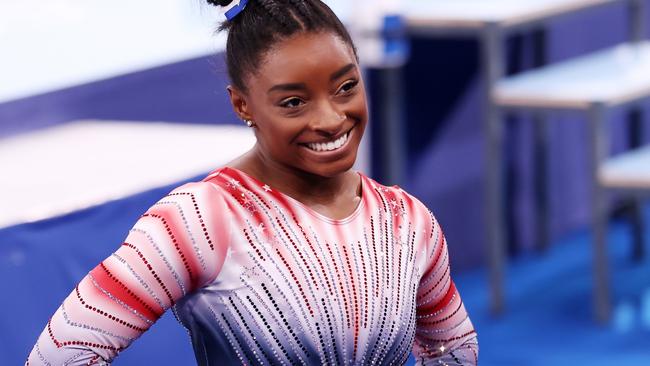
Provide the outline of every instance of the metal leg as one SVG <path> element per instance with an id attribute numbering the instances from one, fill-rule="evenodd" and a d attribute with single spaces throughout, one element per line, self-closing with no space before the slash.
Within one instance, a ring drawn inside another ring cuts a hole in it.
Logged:
<path id="1" fill-rule="evenodd" d="M 590 111 L 590 118 L 591 150 L 592 196 L 593 254 L 594 288 L 594 307 L 596 320 L 601 323 L 605 323 L 609 320 L 611 311 L 608 256 L 607 245 L 608 219 L 607 205 L 605 191 L 601 186 L 598 179 L 599 166 L 606 156 L 607 151 L 606 136 L 603 130 L 605 126 L 605 107 L 601 104 L 594 104 Z"/>
<path id="2" fill-rule="evenodd" d="M 404 166 L 406 163 L 405 137 L 403 131 L 405 123 L 405 119 L 403 115 L 403 105 L 402 100 L 403 96 L 402 77 L 401 68 L 388 68 L 380 70 L 381 98 L 381 112 L 382 134 L 383 140 L 382 145 L 385 150 L 385 155 L 383 160 L 386 164 L 385 179 L 389 184 L 404 185 Z"/>
<path id="3" fill-rule="evenodd" d="M 496 82 L 503 73 L 503 64 L 502 41 L 500 31 L 496 24 L 490 24 L 485 30 L 482 42 L 481 64 L 484 68 L 485 86 L 484 95 L 486 147 L 486 221 L 487 229 L 491 295 L 491 310 L 497 314 L 503 312 L 505 306 L 503 282 L 505 242 L 503 206 L 504 189 L 503 182 L 503 125 L 498 107 L 492 101 L 490 95 Z"/>

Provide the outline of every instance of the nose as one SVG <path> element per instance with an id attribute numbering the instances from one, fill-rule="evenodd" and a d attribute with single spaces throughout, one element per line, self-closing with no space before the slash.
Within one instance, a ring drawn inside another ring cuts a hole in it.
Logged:
<path id="1" fill-rule="evenodd" d="M 339 110 L 330 102 L 323 103 L 323 107 L 319 109 L 317 117 L 315 118 L 314 129 L 324 134 L 333 136 L 339 134 L 343 128 L 343 124 L 347 118 L 345 112 Z"/>

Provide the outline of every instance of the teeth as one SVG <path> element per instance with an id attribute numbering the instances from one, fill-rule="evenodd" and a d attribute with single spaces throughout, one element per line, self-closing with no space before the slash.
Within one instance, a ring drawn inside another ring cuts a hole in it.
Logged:
<path id="1" fill-rule="evenodd" d="M 345 134 L 339 138 L 339 139 L 325 143 L 310 143 L 306 144 L 309 148 L 315 151 L 321 152 L 322 151 L 331 151 L 339 148 L 344 145 L 348 138 L 348 134 Z"/>

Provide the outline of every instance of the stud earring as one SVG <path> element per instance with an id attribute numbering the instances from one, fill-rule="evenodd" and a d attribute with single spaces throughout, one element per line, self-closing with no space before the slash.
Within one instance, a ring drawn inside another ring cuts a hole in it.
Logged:
<path id="1" fill-rule="evenodd" d="M 251 120 L 246 119 L 245 122 L 248 127 L 252 127 L 254 126 L 254 122 Z"/>

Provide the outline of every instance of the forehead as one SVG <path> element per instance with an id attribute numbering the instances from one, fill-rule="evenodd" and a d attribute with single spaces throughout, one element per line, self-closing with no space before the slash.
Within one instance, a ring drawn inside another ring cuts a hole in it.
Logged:
<path id="1" fill-rule="evenodd" d="M 253 77 L 257 83 L 262 83 L 266 85 L 290 82 L 304 82 L 322 75 L 329 77 L 330 74 L 351 63 L 357 64 L 352 48 L 338 36 L 332 33 L 302 33 L 279 42 L 275 45 L 264 55 L 259 69 Z"/>

